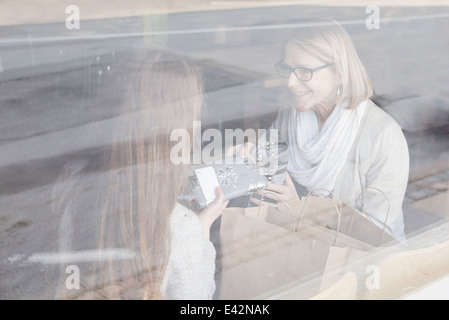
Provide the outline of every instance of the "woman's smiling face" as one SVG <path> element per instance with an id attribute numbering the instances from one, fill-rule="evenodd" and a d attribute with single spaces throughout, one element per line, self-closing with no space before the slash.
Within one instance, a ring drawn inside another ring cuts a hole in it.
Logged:
<path id="1" fill-rule="evenodd" d="M 331 109 L 335 106 L 337 98 L 337 91 L 339 80 L 334 68 L 331 66 L 314 72 L 311 80 L 307 81 L 300 81 L 292 71 L 287 81 L 287 86 L 292 95 L 292 101 L 293 105 L 297 111 L 302 112 L 318 105 L 324 106 Z M 288 42 L 285 53 L 284 63 L 292 68 L 301 67 L 312 69 L 325 65 L 327 63 L 318 59 L 294 43 Z"/>

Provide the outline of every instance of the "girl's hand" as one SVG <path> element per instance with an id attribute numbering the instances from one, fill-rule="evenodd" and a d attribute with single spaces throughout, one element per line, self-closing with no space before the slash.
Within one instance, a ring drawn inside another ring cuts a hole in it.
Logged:
<path id="1" fill-rule="evenodd" d="M 272 200 L 289 202 L 292 201 L 298 201 L 299 199 L 295 186 L 292 180 L 287 171 L 286 172 L 286 179 L 284 185 L 269 183 L 266 189 L 255 192 L 264 198 L 268 198 Z M 253 204 L 258 205 L 264 205 L 268 206 L 277 207 L 277 204 L 257 199 L 251 197 L 250 200 Z"/>
<path id="2" fill-rule="evenodd" d="M 213 222 L 221 215 L 223 210 L 225 209 L 229 202 L 229 200 L 224 201 L 224 194 L 219 186 L 216 189 L 216 195 L 217 195 L 216 199 L 199 212 L 198 215 L 203 224 L 204 230 L 204 236 L 209 240 L 210 232 L 210 228 Z"/>

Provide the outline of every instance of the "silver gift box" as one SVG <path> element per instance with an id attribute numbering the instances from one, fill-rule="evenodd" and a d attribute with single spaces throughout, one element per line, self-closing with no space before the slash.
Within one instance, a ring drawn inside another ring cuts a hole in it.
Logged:
<path id="1" fill-rule="evenodd" d="M 206 198 L 204 194 L 196 173 L 196 170 L 208 167 L 212 167 L 214 171 L 221 190 L 223 191 L 225 200 L 230 200 L 242 196 L 249 195 L 257 191 L 265 189 L 269 182 L 263 174 L 260 174 L 260 170 L 254 166 L 246 163 L 240 164 L 225 164 L 206 164 L 196 165 L 189 168 L 188 177 L 190 187 L 193 194 L 192 200 L 193 206 L 199 209 L 204 208 L 207 204 Z"/>

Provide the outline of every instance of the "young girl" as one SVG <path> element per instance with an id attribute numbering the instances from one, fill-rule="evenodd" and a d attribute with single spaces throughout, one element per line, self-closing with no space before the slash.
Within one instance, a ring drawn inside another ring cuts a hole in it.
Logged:
<path id="1" fill-rule="evenodd" d="M 186 188 L 186 165 L 172 163 L 169 152 L 178 141 L 170 141 L 170 133 L 176 129 L 186 129 L 192 138 L 192 122 L 200 119 L 203 89 L 197 66 L 184 56 L 164 49 L 141 49 L 126 57 L 120 62 L 113 66 L 112 83 L 108 84 L 107 93 L 109 104 L 115 109 L 112 133 L 112 146 L 107 156 L 109 180 L 101 216 L 100 246 L 100 258 L 95 270 L 95 280 L 101 286 L 114 284 L 121 288 L 119 293 L 115 292 L 110 298 L 181 299 L 211 299 L 215 290 L 215 249 L 209 238 L 210 227 L 227 205 L 222 192 L 218 188 L 216 200 L 200 212 L 195 213 L 179 203 L 178 198 Z M 130 259 L 106 259 L 101 253 L 114 248 L 124 249 L 133 254 Z"/>

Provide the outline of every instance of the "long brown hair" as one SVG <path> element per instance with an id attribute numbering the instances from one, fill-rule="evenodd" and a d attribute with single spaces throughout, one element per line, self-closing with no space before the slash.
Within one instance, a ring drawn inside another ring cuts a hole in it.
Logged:
<path id="1" fill-rule="evenodd" d="M 111 106 L 117 106 L 111 131 L 112 146 L 108 154 L 107 168 L 109 175 L 101 218 L 99 239 L 100 255 L 108 249 L 120 249 L 132 253 L 129 259 L 108 259 L 105 255 L 101 256 L 95 270 L 95 277 L 103 284 L 116 284 L 126 292 L 135 294 L 126 297 L 126 293 L 114 294 L 113 298 L 144 298 L 153 299 L 162 298 L 160 291 L 161 282 L 167 265 L 170 247 L 170 216 L 178 197 L 185 187 L 185 165 L 173 164 L 170 158 L 170 150 L 177 141 L 170 141 L 170 133 L 175 129 L 183 128 L 189 132 L 192 138 L 192 122 L 199 119 L 202 99 L 202 82 L 197 66 L 183 55 L 164 49 L 145 49 L 138 50 L 113 67 L 115 73 L 112 84 L 108 84 L 108 95 Z"/>

